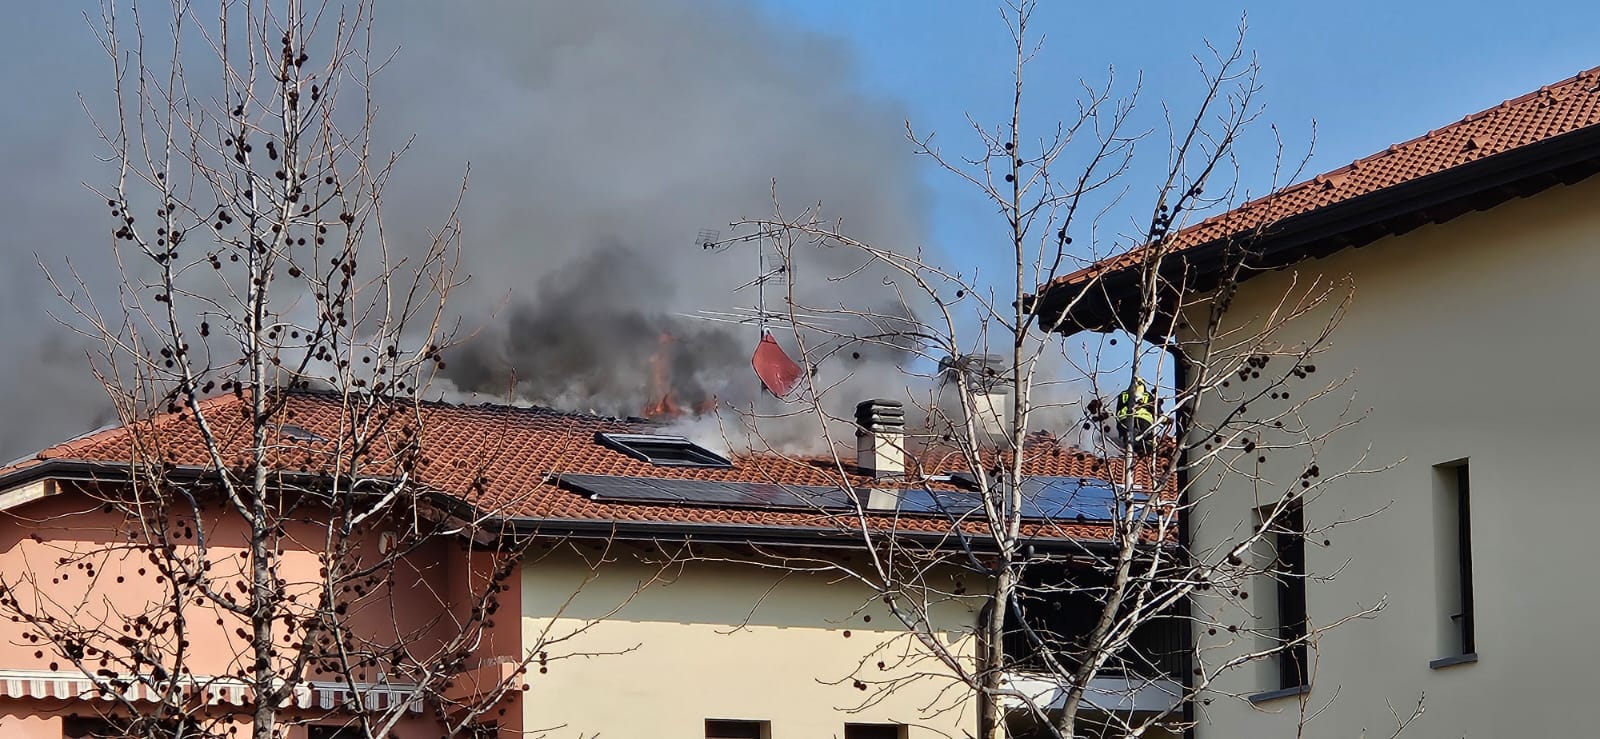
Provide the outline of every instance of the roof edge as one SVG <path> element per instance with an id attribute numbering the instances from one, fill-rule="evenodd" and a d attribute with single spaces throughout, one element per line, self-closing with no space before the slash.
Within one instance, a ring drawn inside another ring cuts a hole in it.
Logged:
<path id="1" fill-rule="evenodd" d="M 825 527 L 769 526 L 754 524 L 701 523 L 596 519 L 568 519 L 517 517 L 504 520 L 512 535 L 650 542 L 690 543 L 728 545 L 786 545 L 843 549 L 865 549 L 872 543 L 861 539 L 859 530 Z M 1036 537 L 1029 540 L 1029 544 L 1050 551 L 1077 550 L 1087 552 L 1109 551 L 1115 547 L 1109 539 L 1087 539 L 1071 537 Z M 913 531 L 873 531 L 873 540 L 884 536 L 936 546 L 950 546 L 954 537 L 952 533 Z M 992 537 L 970 535 L 965 542 L 978 552 L 992 551 L 994 544 Z"/>
<path id="2" fill-rule="evenodd" d="M 1600 171 L 1600 124 L 1579 129 L 1269 223 L 1244 236 L 1230 235 L 1173 252 L 1163 259 L 1163 277 L 1185 291 L 1206 290 L 1230 265 L 1222 261 L 1223 251 L 1249 241 L 1249 276 L 1409 231 L 1425 223 L 1442 223 L 1472 210 L 1485 210 L 1515 197 L 1529 196 L 1556 184 L 1572 184 Z M 1144 266 L 1137 260 L 1127 266 L 1096 272 L 1098 264 L 1077 272 L 1093 278 L 1074 283 L 1066 275 L 1028 299 L 1029 309 L 1042 318 L 1041 324 L 1067 336 L 1086 331 L 1106 333 L 1136 323 L 1130 298 L 1139 295 Z M 1447 205 L 1465 201 L 1466 208 L 1413 223 L 1395 222 Z M 1147 248 L 1142 247 L 1111 258 L 1121 259 Z M 1564 177 L 1550 177 L 1567 169 Z"/>

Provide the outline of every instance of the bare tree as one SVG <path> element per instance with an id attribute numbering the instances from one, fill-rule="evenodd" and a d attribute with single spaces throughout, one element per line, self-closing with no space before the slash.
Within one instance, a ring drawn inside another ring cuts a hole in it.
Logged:
<path id="1" fill-rule="evenodd" d="M 112 730 L 139 737 L 230 736 L 242 726 L 256 739 L 282 738 L 290 725 L 330 721 L 378 738 L 422 714 L 447 736 L 468 735 L 499 720 L 529 663 L 564 636 L 552 632 L 518 654 L 518 618 L 498 612 L 523 551 L 492 524 L 499 512 L 450 502 L 423 482 L 429 463 L 425 408 L 418 400 L 454 336 L 444 303 L 458 285 L 459 221 L 448 203 L 437 231 L 400 238 L 384 229 L 383 192 L 398 156 L 377 150 L 371 83 L 386 58 L 371 39 L 373 4 L 366 0 L 122 3 L 104 0 L 96 25 L 113 70 L 114 107 L 92 114 L 115 172 L 110 182 L 90 187 L 110 208 L 120 289 L 115 296 L 92 294 L 73 266 L 49 276 L 71 309 L 63 321 L 101 343 L 92 363 L 124 426 L 112 464 L 95 470 L 72 490 L 97 502 L 94 510 L 53 510 L 36 528 L 73 529 L 78 536 L 39 540 L 55 560 L 6 576 L 3 606 L 51 668 L 82 672 L 102 700 L 92 704 Z"/>
<path id="2" fill-rule="evenodd" d="M 809 372 L 793 401 L 818 423 L 841 483 L 856 492 L 859 539 L 872 556 L 850 562 L 788 555 L 771 559 L 772 566 L 837 570 L 890 607 L 925 656 L 941 668 L 890 679 L 863 663 L 850 678 L 872 695 L 901 689 L 911 680 L 947 680 L 976 702 L 981 737 L 1130 735 L 1180 731 L 1213 699 L 1216 676 L 1248 664 L 1273 664 L 1287 686 L 1311 684 L 1319 635 L 1343 622 L 1374 615 L 1381 603 L 1330 623 L 1313 622 L 1292 606 L 1306 584 L 1337 574 L 1306 572 L 1304 550 L 1340 521 L 1310 519 L 1304 505 L 1343 477 L 1378 469 L 1364 461 L 1340 470 L 1320 468 L 1317 454 L 1327 439 L 1361 418 L 1350 408 L 1332 428 L 1308 428 L 1297 412 L 1313 402 L 1339 402 L 1346 378 L 1321 379 L 1315 365 L 1354 290 L 1348 282 L 1295 285 L 1268 314 L 1223 322 L 1236 286 L 1253 272 L 1254 238 L 1282 206 L 1269 196 L 1241 215 L 1199 225 L 1198 218 L 1243 202 L 1235 143 L 1261 112 L 1256 64 L 1239 39 L 1195 59 L 1203 85 L 1194 111 L 1185 117 L 1164 106 L 1165 131 L 1132 131 L 1137 95 L 1086 84 L 1068 121 L 1029 127 L 1024 74 L 1040 47 L 1031 23 L 1037 3 L 1024 0 L 1001 8 L 1016 52 L 1009 119 L 993 127 L 974 121 L 975 155 L 950 156 L 930 136 L 907 130 L 916 151 L 981 194 L 1001 215 L 1002 275 L 985 282 L 970 268 L 947 267 L 911 245 L 866 243 L 816 206 L 737 223 L 739 238 L 768 238 L 800 276 L 808 248 L 853 249 L 886 272 L 891 305 L 880 310 L 800 303 L 790 291 L 786 318 L 805 365 L 815 367 L 853 345 L 882 343 L 913 351 L 903 381 L 913 400 L 901 449 L 912 461 L 898 487 L 943 502 L 951 536 L 936 547 L 912 541 L 868 505 L 839 429 L 874 433 L 843 413 L 854 404 Z M 1256 516 L 1239 522 L 1224 545 L 1196 550 L 1185 537 L 1185 516 L 1223 485 L 1256 490 Z M 1074 444 L 1088 451 L 1094 475 L 1107 480 L 1099 514 L 1064 505 L 1074 494 L 1035 478 L 1040 462 Z M 987 606 L 973 643 L 940 640 L 933 610 L 959 596 L 942 574 L 952 569 L 979 574 Z M 1151 407 L 1150 430 L 1121 439 L 1116 398 L 1144 381 L 1162 398 Z M 1231 237 L 1219 278 L 1197 281 L 1182 249 L 1199 237 Z M 1107 222 L 1137 198 L 1149 198 L 1147 216 L 1125 231 Z M 1133 154 L 1142 145 L 1166 154 L 1161 170 L 1146 179 Z M 1213 404 L 1227 410 L 1216 427 L 1194 427 L 1196 410 Z M 1288 481 L 1264 473 L 1269 456 L 1302 472 Z M 1281 143 L 1272 178 L 1296 176 L 1304 160 L 1285 162 Z M 1194 632 L 1221 633 L 1232 645 L 1197 649 Z M 1312 342 L 1285 339 L 1285 327 L 1310 323 Z M 1073 346 L 1050 336 L 1098 331 L 1100 338 Z M 753 430 L 774 419 L 751 408 L 743 422 Z M 944 473 L 963 475 L 971 493 L 952 491 Z M 1082 317 L 1095 303 L 1113 306 L 1092 323 Z M 957 710 L 964 700 L 957 697 L 929 711 Z M 1303 721 L 1316 712 L 1302 701 Z"/>

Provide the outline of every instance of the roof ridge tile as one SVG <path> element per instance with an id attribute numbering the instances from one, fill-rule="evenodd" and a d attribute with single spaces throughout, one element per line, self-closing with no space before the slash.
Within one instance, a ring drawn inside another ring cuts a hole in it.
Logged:
<path id="1" fill-rule="evenodd" d="M 1300 215 L 1453 168 L 1596 125 L 1600 125 L 1600 65 L 1465 116 L 1458 121 L 1401 142 L 1394 143 L 1373 154 L 1251 200 L 1178 231 L 1165 240 L 1180 250 L 1260 230 L 1283 218 Z M 1140 247 L 1099 261 L 1089 267 L 1053 279 L 1051 285 L 1073 285 L 1136 262 Z M 1449 146 L 1447 137 L 1464 136 L 1467 141 L 1460 147 Z M 1266 203 L 1285 201 L 1284 209 L 1262 208 Z"/>

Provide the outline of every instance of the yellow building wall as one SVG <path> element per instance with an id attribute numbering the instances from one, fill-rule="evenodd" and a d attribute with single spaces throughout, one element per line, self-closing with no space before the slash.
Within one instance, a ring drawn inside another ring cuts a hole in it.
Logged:
<path id="1" fill-rule="evenodd" d="M 745 563 L 700 561 L 662 567 L 662 554 L 611 550 L 604 566 L 592 566 L 602 554 L 590 548 L 574 552 L 562 550 L 535 557 L 524 568 L 522 600 L 525 644 L 548 654 L 548 662 L 531 668 L 524 723 L 530 732 L 545 728 L 551 738 L 703 737 L 705 719 L 770 721 L 770 739 L 823 739 L 842 736 L 845 723 L 895 723 L 908 725 L 906 738 L 962 737 L 977 727 L 970 696 L 897 627 L 899 623 L 863 585 L 828 573 L 786 573 Z M 944 603 L 935 609 L 940 641 L 970 659 L 979 603 L 969 598 Z"/>
<path id="2" fill-rule="evenodd" d="M 1267 313 L 1296 280 L 1302 290 L 1314 280 L 1353 278 L 1355 296 L 1312 377 L 1293 386 L 1294 399 L 1348 374 L 1348 385 L 1302 413 L 1310 428 L 1323 429 L 1364 414 L 1366 419 L 1330 439 L 1316 460 L 1324 477 L 1356 465 L 1387 470 L 1338 480 L 1306 506 L 1311 528 L 1346 520 L 1308 545 L 1309 572 L 1335 578 L 1308 585 L 1312 623 L 1320 626 L 1383 602 L 1376 617 L 1343 625 L 1321 638 L 1305 713 L 1321 712 L 1297 734 L 1303 705 L 1294 697 L 1253 705 L 1236 696 L 1277 688 L 1269 664 L 1257 663 L 1231 673 L 1200 713 L 1199 739 L 1242 737 L 1388 737 L 1396 726 L 1390 707 L 1406 717 L 1422 699 L 1427 711 L 1405 737 L 1589 736 L 1600 600 L 1594 529 L 1600 513 L 1595 464 L 1600 443 L 1600 392 L 1596 388 L 1600 316 L 1600 178 L 1594 178 L 1259 277 L 1243 285 L 1227 321 L 1237 327 Z M 1446 615 L 1439 592 L 1455 564 L 1441 561 L 1447 532 L 1435 523 L 1434 466 L 1469 459 L 1478 663 L 1430 670 L 1430 661 L 1445 656 Z M 1194 513 L 1193 539 L 1200 551 L 1239 535 L 1241 523 L 1250 521 L 1258 493 L 1234 475 Z M 1294 485 L 1308 458 L 1302 452 L 1273 452 L 1265 474 L 1276 486 Z M 1269 583 L 1251 585 L 1250 612 L 1223 611 L 1241 625 L 1268 626 L 1260 619 L 1274 596 Z M 1224 632 L 1199 635 L 1212 663 L 1252 645 L 1250 637 L 1232 639 Z M 1286 338 L 1303 340 L 1326 324 L 1310 317 Z M 1201 423 L 1215 421 L 1225 408 L 1213 402 L 1199 413 Z"/>

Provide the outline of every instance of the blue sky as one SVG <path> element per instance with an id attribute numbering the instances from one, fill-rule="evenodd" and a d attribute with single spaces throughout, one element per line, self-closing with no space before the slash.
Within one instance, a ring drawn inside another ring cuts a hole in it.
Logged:
<path id="1" fill-rule="evenodd" d="M 1600 3 L 1550 0 L 1518 3 L 1351 0 L 1318 3 L 1287 0 L 1241 3 L 1230 0 L 1117 2 L 1072 2 L 1045 0 L 1033 24 L 1047 35 L 1045 51 L 1031 70 L 1040 100 L 1070 95 L 1077 79 L 1101 80 L 1110 66 L 1122 81 L 1143 73 L 1145 107 L 1163 100 L 1190 104 L 1198 80 L 1190 56 L 1204 50 L 1203 41 L 1229 42 L 1242 17 L 1248 24 L 1247 45 L 1257 53 L 1264 83 L 1265 117 L 1240 150 L 1255 159 L 1256 189 L 1267 184 L 1272 146 L 1267 123 L 1277 124 L 1291 148 L 1305 149 L 1316 121 L 1316 138 L 1309 173 L 1323 172 L 1600 63 L 1593 30 L 1600 26 Z M 860 1 L 856 0 L 755 0 L 773 19 L 837 38 L 854 51 L 863 90 L 898 100 L 917 129 L 937 131 L 952 148 L 967 140 L 965 114 L 993 123 L 1004 120 L 1010 61 L 1009 41 L 994 4 L 983 0 Z M 930 238 L 958 256 L 993 233 L 994 215 L 957 182 L 929 168 L 927 179 L 935 204 Z"/>
<path id="2" fill-rule="evenodd" d="M 904 193 L 903 158 L 876 155 L 900 143 L 895 122 L 901 112 L 921 131 L 937 131 L 953 153 L 971 145 L 965 114 L 993 123 L 1004 118 L 1011 58 L 993 0 L 473 0 L 473 5 L 383 0 L 403 51 L 390 73 L 397 84 L 380 94 L 386 131 L 419 134 L 397 182 L 421 208 L 392 207 L 390 216 L 411 226 L 453 195 L 457 174 L 471 161 L 475 186 L 467 201 L 474 294 L 496 301 L 512 286 L 536 285 L 566 262 L 545 257 L 551 243 L 582 252 L 598 235 L 659 247 L 662 274 L 709 271 L 711 262 L 683 260 L 699 228 L 767 211 L 766 185 L 773 177 L 836 200 L 880 233 L 921 235 L 957 270 L 986 264 L 985 282 L 1004 273 L 994 259 L 1003 234 L 995 210 L 953 179 L 923 168 L 924 192 Z M 1324 171 L 1599 64 L 1600 3 L 1548 0 L 1515 3 L 1351 0 L 1317 3 L 1288 0 L 1153 0 L 1098 3 L 1045 0 L 1034 23 L 1048 44 L 1031 71 L 1039 124 L 1070 104 L 1078 79 L 1099 81 L 1112 66 L 1124 82 L 1144 75 L 1146 111 L 1193 105 L 1197 79 L 1190 57 L 1209 39 L 1225 43 L 1248 10 L 1249 46 L 1259 55 L 1267 116 L 1246 144 L 1246 183 L 1260 192 L 1271 151 L 1266 122 L 1277 123 L 1291 147 L 1307 146 L 1313 118 L 1319 123 L 1313 171 Z M 0 452 L 17 452 L 92 428 L 104 419 L 72 336 L 44 313 L 64 307 L 38 269 L 72 257 L 96 289 L 115 291 L 104 202 L 87 194 L 83 183 L 107 184 L 107 169 L 77 95 L 102 106 L 109 87 L 107 64 L 82 14 L 99 6 L 96 0 L 10 3 L 0 34 L 0 95 L 9 103 L 0 121 L 0 260 L 0 337 L 18 349 L 0 360 L 12 393 L 0 392 L 0 408 L 44 418 L 0 435 Z M 1130 213 L 1148 207 L 1151 177 L 1130 176 Z M 840 84 L 860 88 L 872 106 L 839 91 Z M 1159 165 L 1166 152 L 1154 145 L 1146 153 Z M 591 63 L 598 48 L 607 64 Z"/>

